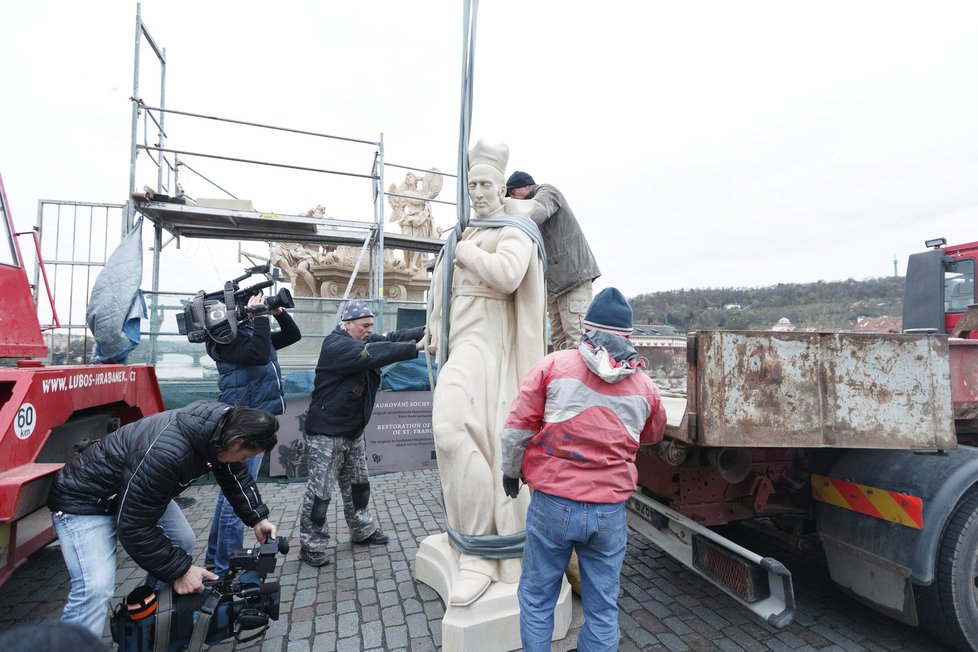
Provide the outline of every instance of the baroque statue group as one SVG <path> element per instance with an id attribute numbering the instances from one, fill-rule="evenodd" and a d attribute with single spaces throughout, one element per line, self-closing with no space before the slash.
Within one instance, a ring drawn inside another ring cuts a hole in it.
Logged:
<path id="1" fill-rule="evenodd" d="M 342 282 L 355 272 L 362 272 L 365 268 L 360 247 L 291 242 L 273 244 L 270 251 L 270 263 L 281 270 L 296 296 L 305 297 L 341 297 L 346 284 Z M 402 234 L 429 238 L 441 236 L 441 230 L 434 225 L 430 201 L 439 195 L 443 185 L 443 177 L 435 167 L 423 175 L 408 171 L 400 184 L 391 184 L 386 194 L 392 210 L 388 221 L 398 223 Z M 387 298 L 407 298 L 408 288 L 398 284 L 398 280 L 407 285 L 415 277 L 426 277 L 427 255 L 405 249 L 400 256 L 387 249 L 384 253 L 384 274 L 394 273 L 395 277 L 390 289 L 396 295 Z M 322 204 L 304 213 L 308 217 L 326 217 L 326 210 Z"/>

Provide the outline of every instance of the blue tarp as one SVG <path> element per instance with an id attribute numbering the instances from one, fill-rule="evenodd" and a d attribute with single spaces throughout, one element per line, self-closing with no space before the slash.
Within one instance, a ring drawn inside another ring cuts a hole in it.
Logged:
<path id="1" fill-rule="evenodd" d="M 93 363 L 111 363 L 124 362 L 130 351 L 138 345 L 140 338 L 140 319 L 147 316 L 145 300 L 139 287 L 142 276 L 142 246 L 141 242 L 142 220 L 139 220 L 108 259 L 93 286 L 86 314 L 86 324 L 96 340 L 96 345 L 92 357 Z"/>

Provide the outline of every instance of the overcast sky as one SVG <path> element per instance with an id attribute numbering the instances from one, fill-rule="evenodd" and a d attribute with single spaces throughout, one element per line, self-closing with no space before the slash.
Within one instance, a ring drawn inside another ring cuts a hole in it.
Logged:
<path id="1" fill-rule="evenodd" d="M 695 287 L 742 287 L 892 275 L 929 238 L 944 236 L 952 243 L 978 241 L 978 38 L 978 4 L 971 2 L 719 2 L 486 0 L 479 6 L 472 138 L 511 146 L 510 166 L 562 189 L 580 220 L 604 274 L 596 287 L 618 286 L 627 294 Z M 462 6 L 458 1 L 252 1 L 144 0 L 142 18 L 167 57 L 166 104 L 169 108 L 375 141 L 383 137 L 387 162 L 455 172 L 459 124 Z M 33 226 L 38 198 L 123 203 L 128 189 L 135 1 L 33 0 L 6 5 L 0 31 L 0 169 L 19 230 Z M 298 213 L 323 203 L 332 218 L 372 220 L 369 181 L 305 173 L 284 174 L 189 158 L 191 166 L 263 211 Z M 206 121 L 166 118 L 172 148 L 368 173 L 375 147 L 225 128 Z M 228 246 L 185 242 L 165 250 L 162 290 L 213 291 L 241 269 Z M 140 94 L 149 106 L 159 104 L 154 55 L 144 46 Z M 203 181 L 185 173 L 184 186 L 192 197 L 222 196 Z M 453 207 L 436 206 L 436 223 L 446 228 L 455 222 Z M 402 181 L 404 172 L 387 166 L 385 184 Z M 153 182 L 142 156 L 138 186 Z M 454 183 L 449 179 L 439 199 L 455 201 Z M 267 255 L 264 244 L 246 244 L 244 249 Z"/>

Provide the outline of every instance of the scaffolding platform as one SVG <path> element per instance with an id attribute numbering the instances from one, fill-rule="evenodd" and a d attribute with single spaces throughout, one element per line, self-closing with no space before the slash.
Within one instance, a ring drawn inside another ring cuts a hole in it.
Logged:
<path id="1" fill-rule="evenodd" d="M 362 246 L 366 239 L 371 246 L 377 238 L 376 223 L 253 211 L 206 207 L 168 202 L 134 200 L 135 210 L 166 231 L 177 237 L 274 242 L 298 242 L 331 245 Z M 383 247 L 437 254 L 444 244 L 444 240 L 397 233 L 383 232 Z"/>

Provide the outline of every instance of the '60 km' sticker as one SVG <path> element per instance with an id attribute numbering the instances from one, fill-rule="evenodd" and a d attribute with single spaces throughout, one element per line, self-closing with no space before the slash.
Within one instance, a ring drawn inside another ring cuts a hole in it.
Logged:
<path id="1" fill-rule="evenodd" d="M 35 407 L 30 403 L 23 403 L 16 416 L 14 424 L 14 431 L 19 439 L 26 439 L 31 436 L 35 428 L 37 420 L 37 413 Z"/>

